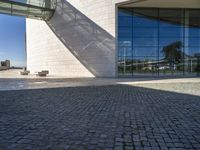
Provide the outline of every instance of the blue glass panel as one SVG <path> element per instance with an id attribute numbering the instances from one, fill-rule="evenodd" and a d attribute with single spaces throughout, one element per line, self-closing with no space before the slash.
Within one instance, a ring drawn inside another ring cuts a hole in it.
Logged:
<path id="1" fill-rule="evenodd" d="M 133 74 L 136 75 L 142 75 L 140 74 L 147 75 L 154 75 L 158 73 L 158 65 L 157 58 L 155 57 L 137 57 L 135 58 L 134 56 L 133 61 Z"/>
<path id="2" fill-rule="evenodd" d="M 160 28 L 159 31 L 159 37 L 176 37 L 180 38 L 184 36 L 184 28 L 180 27 L 178 28 Z"/>
<path id="3" fill-rule="evenodd" d="M 157 55 L 157 49 L 159 48 L 155 47 L 151 47 L 147 46 L 149 47 L 133 47 L 133 56 L 152 56 L 156 57 Z"/>
<path id="4" fill-rule="evenodd" d="M 126 56 L 127 57 L 131 57 L 132 55 L 132 48 L 130 47 L 119 47 L 118 50 L 118 55 L 121 57 L 125 57 Z"/>
<path id="5" fill-rule="evenodd" d="M 133 38 L 133 45 L 136 46 L 152 46 L 150 47 L 154 46 L 157 46 L 158 45 L 158 41 L 157 38 Z"/>
<path id="6" fill-rule="evenodd" d="M 119 17 L 118 19 L 119 23 L 119 27 L 132 27 L 132 21 L 133 21 L 132 17 Z"/>
<path id="7" fill-rule="evenodd" d="M 171 37 L 164 38 L 160 37 L 159 40 L 159 45 L 162 46 L 168 46 L 176 42 L 181 42 L 184 47 L 184 43 L 183 38 L 175 37 L 173 37 L 169 38 Z"/>
<path id="8" fill-rule="evenodd" d="M 189 43 L 185 42 L 185 44 L 186 46 L 191 47 L 195 46 L 195 47 L 199 46 L 200 48 L 200 37 L 198 38 L 185 38 L 185 41 L 189 41 L 187 42 Z"/>
<path id="9" fill-rule="evenodd" d="M 152 37 L 153 38 L 158 37 L 158 28 L 134 28 L 133 31 L 133 36 L 134 38 L 141 37 Z"/>
<path id="10" fill-rule="evenodd" d="M 119 8 L 118 12 L 118 16 L 126 16 L 127 17 L 128 16 L 132 16 L 133 12 L 132 13 L 132 9 L 124 8 Z"/>
<path id="11" fill-rule="evenodd" d="M 133 18 L 133 27 L 157 27 L 158 25 L 158 21 L 147 17 L 143 17 L 135 16 Z"/>
<path id="12" fill-rule="evenodd" d="M 196 55 L 196 54 L 200 54 L 200 47 L 185 47 L 185 51 L 186 57 L 190 57 Z"/>
<path id="13" fill-rule="evenodd" d="M 181 18 L 160 18 L 159 25 L 160 28 L 177 28 L 184 27 L 184 20 Z"/>
<path id="14" fill-rule="evenodd" d="M 186 37 L 200 37 L 200 28 L 186 28 L 186 33 L 187 33 L 187 29 L 189 33 L 188 34 L 189 35 L 185 34 Z"/>
<path id="15" fill-rule="evenodd" d="M 131 47 L 132 45 L 132 38 L 129 38 L 119 37 L 118 41 L 118 45 L 122 47 L 122 46 L 126 46 L 127 48 L 127 46 Z"/>
<path id="16" fill-rule="evenodd" d="M 132 37 L 132 28 L 124 27 L 119 27 L 118 30 L 119 28 L 118 33 L 120 36 L 121 37 Z"/>
<path id="17" fill-rule="evenodd" d="M 164 49 L 166 46 L 161 47 L 163 46 L 159 47 L 159 56 L 160 58 L 164 58 L 166 56 L 166 52 L 165 54 Z M 174 52 L 172 51 L 181 51 L 183 55 L 184 51 L 184 47 L 177 48 L 176 46 L 173 47 L 172 45 L 173 48 L 171 50 L 173 54 Z M 170 49 L 169 52 L 170 54 Z"/>
<path id="18" fill-rule="evenodd" d="M 123 71 L 124 76 L 125 75 L 133 73 L 135 75 L 157 75 L 158 71 L 160 75 L 183 75 L 184 71 L 192 75 L 198 72 L 198 68 L 197 66 L 198 60 L 197 56 L 200 55 L 200 18 L 199 14 L 200 10 L 171 9 L 160 9 L 138 8 L 134 8 L 131 10 L 123 10 L 119 14 L 119 38 L 118 42 L 119 46 L 119 56 L 121 59 L 119 70 Z M 199 70 L 200 73 L 200 67 Z"/>

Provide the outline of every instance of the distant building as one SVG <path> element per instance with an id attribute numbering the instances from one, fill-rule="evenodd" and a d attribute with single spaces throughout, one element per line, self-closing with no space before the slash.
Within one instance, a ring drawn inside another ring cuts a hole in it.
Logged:
<path id="1" fill-rule="evenodd" d="M 10 68 L 10 60 L 4 60 L 6 61 L 1 61 L 0 64 L 0 72 L 2 70 L 6 70 Z"/>

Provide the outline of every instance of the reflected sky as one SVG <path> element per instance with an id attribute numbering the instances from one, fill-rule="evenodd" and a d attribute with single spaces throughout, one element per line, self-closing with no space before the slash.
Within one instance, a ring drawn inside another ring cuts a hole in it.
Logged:
<path id="1" fill-rule="evenodd" d="M 198 14 L 200 14 L 200 10 L 170 9 L 162 9 L 140 8 L 128 9 L 120 8 L 118 18 L 118 55 L 120 64 L 124 64 L 123 68 L 127 66 L 126 62 L 130 62 L 132 59 L 132 66 L 135 66 L 134 62 L 137 61 L 141 62 L 144 61 L 148 62 L 157 61 L 156 69 L 161 69 L 157 66 L 163 66 L 161 67 L 173 70 L 178 70 L 184 72 L 186 68 L 192 67 L 191 71 L 195 71 L 194 63 L 197 67 L 197 60 L 196 55 L 200 53 L 200 18 Z M 152 63 L 144 63 L 140 69 L 152 70 Z M 191 64 L 185 64 L 187 63 L 185 59 L 190 59 Z M 181 47 L 176 47 L 178 42 L 181 44 Z M 172 58 L 167 58 L 167 55 L 171 57 Z M 161 62 L 166 62 L 165 64 Z"/>
<path id="2" fill-rule="evenodd" d="M 137 49 L 141 55 L 147 56 L 150 52 L 148 51 L 156 51 L 156 47 L 159 47 L 159 49 L 172 43 L 178 41 L 182 41 L 180 42 L 184 43 L 184 47 L 187 48 L 187 53 L 190 54 L 199 53 L 200 51 L 199 49 L 200 45 L 200 27 L 194 27 L 176 23 L 159 20 L 152 18 L 144 16 L 138 16 L 136 12 L 136 15 L 133 10 L 128 11 L 122 10 L 124 11 L 119 11 L 119 32 L 118 30 L 119 38 L 119 47 L 125 45 L 129 47 L 133 47 L 133 52 L 135 48 L 137 52 Z M 181 21 L 187 23 L 191 20 L 186 18 L 179 12 L 185 13 L 181 11 L 179 11 L 176 16 L 177 18 L 173 18 L 173 20 L 183 20 Z M 165 14 L 164 14 L 160 16 L 168 17 L 172 17 L 171 12 L 169 15 Z M 159 11 L 163 13 L 170 12 L 169 10 L 161 10 Z M 148 46 L 148 50 L 144 50 L 146 46 L 147 48 Z M 123 56 L 122 52 L 118 51 L 122 54 L 118 54 Z M 192 53 L 189 52 L 189 49 L 191 49 Z M 195 19 L 200 20 L 200 17 Z M 175 13 L 175 10 L 171 11 Z M 154 10 L 154 14 L 156 14 L 155 12 Z M 135 52 L 132 53 L 135 54 Z"/>

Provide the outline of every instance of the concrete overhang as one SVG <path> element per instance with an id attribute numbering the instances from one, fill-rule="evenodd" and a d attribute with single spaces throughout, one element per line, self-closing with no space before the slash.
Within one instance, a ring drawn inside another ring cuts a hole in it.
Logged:
<path id="1" fill-rule="evenodd" d="M 142 7 L 159 8 L 193 8 L 195 9 L 200 8 L 200 0 L 130 0 L 128 1 L 124 1 L 120 3 L 116 4 L 120 7 Z"/>

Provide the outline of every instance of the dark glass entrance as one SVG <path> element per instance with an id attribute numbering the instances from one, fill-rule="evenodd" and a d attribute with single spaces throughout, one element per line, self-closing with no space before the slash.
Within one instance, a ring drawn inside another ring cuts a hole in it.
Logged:
<path id="1" fill-rule="evenodd" d="M 118 17 L 118 72 L 119 76 L 131 76 L 135 75 L 154 76 L 169 76 L 167 75 L 173 76 L 194 75 L 198 75 L 200 71 L 199 65 L 200 57 L 200 10 L 188 9 L 174 9 L 142 8 L 135 8 L 131 9 L 125 8 L 119 8 Z"/>

